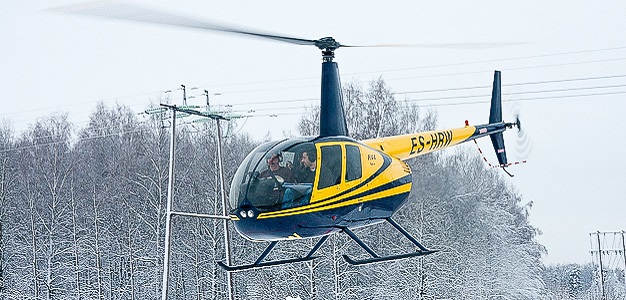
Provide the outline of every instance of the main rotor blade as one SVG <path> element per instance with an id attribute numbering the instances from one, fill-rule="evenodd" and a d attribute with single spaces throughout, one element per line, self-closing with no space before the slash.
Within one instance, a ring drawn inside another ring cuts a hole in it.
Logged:
<path id="1" fill-rule="evenodd" d="M 115 2 L 115 1 L 104 0 L 54 8 L 49 9 L 49 11 L 96 17 L 115 20 L 131 21 L 180 27 L 229 33 L 250 36 L 299 45 L 310 45 L 315 46 L 321 49 L 336 49 L 342 47 L 398 47 L 421 48 L 466 49 L 480 49 L 515 45 L 515 43 L 455 43 L 433 44 L 385 44 L 363 45 L 344 45 L 337 42 L 332 38 L 328 37 L 315 40 L 306 39 L 264 32 L 231 26 L 217 24 L 188 17 L 167 12 L 159 11 L 131 4 Z"/>
<path id="2" fill-rule="evenodd" d="M 340 45 L 343 47 L 391 47 L 396 48 L 400 47 L 413 48 L 422 48 L 445 49 L 484 49 L 517 45 L 524 44 L 522 43 L 485 43 L 478 42 L 474 43 L 443 43 L 421 44 L 383 44 L 361 45 Z"/>
<path id="3" fill-rule="evenodd" d="M 316 45 L 317 40 L 312 40 L 261 32 L 206 22 L 188 17 L 150 9 L 135 5 L 110 1 L 98 1 L 74 5 L 54 8 L 50 9 L 51 11 L 104 18 L 108 19 L 132 21 L 173 26 L 238 34 L 263 38 L 294 44 L 303 45 Z"/>

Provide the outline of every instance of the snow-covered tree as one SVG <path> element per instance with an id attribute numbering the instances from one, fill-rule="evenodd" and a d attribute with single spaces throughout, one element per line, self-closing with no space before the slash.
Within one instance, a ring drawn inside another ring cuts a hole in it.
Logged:
<path id="1" fill-rule="evenodd" d="M 99 104 L 86 126 L 75 130 L 63 114 L 41 119 L 15 138 L 8 129 L 0 126 L 0 299 L 154 299 L 160 295 L 163 258 L 169 131 L 157 116 L 141 121 L 125 106 L 109 107 Z M 585 268 L 567 270 L 562 283 L 547 280 L 540 259 L 543 248 L 534 240 L 539 231 L 528 223 L 530 204 L 495 170 L 488 169 L 471 149 L 443 154 L 430 154 L 408 162 L 413 170 L 413 188 L 409 202 L 393 217 L 427 247 L 442 251 L 428 256 L 357 267 L 346 264 L 341 255 L 366 256 L 362 249 L 341 233 L 330 237 L 317 253 L 321 257 L 312 262 L 234 273 L 235 293 L 239 299 L 255 299 L 297 297 L 304 299 L 479 299 L 490 298 L 529 299 L 557 297 L 549 290 L 563 287 L 563 296 L 587 295 L 589 279 Z M 179 216 L 172 220 L 172 258 L 170 262 L 170 298 L 175 299 L 222 299 L 226 297 L 225 272 L 215 264 L 224 257 L 222 221 L 195 219 Z M 180 127 L 177 132 L 176 172 L 174 210 L 218 215 L 222 211 L 217 170 L 215 123 L 209 122 L 195 127 Z M 343 90 L 349 131 L 355 138 L 362 139 L 435 129 L 436 113 L 397 101 L 381 77 L 364 88 L 357 82 L 347 84 Z M 357 235 L 383 255 L 413 251 L 413 245 L 389 226 L 383 224 L 357 230 Z M 227 191 L 237 166 L 258 142 L 226 128 L 224 138 L 224 166 Z M 231 245 L 235 264 L 253 263 L 268 244 L 248 242 L 233 231 Z M 266 260 L 306 255 L 317 239 L 281 243 Z M 299 130 L 302 135 L 315 135 L 318 129 L 318 108 L 312 108 L 301 120 Z"/>

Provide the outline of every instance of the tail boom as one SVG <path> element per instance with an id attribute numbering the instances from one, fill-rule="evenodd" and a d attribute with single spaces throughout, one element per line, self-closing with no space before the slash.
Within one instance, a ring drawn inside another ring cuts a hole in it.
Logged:
<path id="1" fill-rule="evenodd" d="M 371 147 L 386 153 L 401 160 L 405 160 L 447 148 L 479 138 L 494 134 L 500 134 L 507 129 L 507 124 L 500 122 L 500 123 L 472 126 L 468 125 L 464 127 L 451 129 L 432 131 L 374 139 L 364 140 L 363 143 Z"/>
<path id="2" fill-rule="evenodd" d="M 392 156 L 402 160 L 408 159 L 432 152 L 450 147 L 486 136 L 490 136 L 496 154 L 501 167 L 507 166 L 507 160 L 503 134 L 506 129 L 515 126 L 519 126 L 519 123 L 506 123 L 502 121 L 501 78 L 500 71 L 495 71 L 494 76 L 489 122 L 488 124 L 474 126 L 470 126 L 466 121 L 466 127 L 444 130 L 432 131 L 367 140 L 362 141 L 369 146 L 382 151 Z"/>

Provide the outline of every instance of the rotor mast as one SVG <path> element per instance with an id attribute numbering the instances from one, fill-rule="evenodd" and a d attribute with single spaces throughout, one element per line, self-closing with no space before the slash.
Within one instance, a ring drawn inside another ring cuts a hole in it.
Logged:
<path id="1" fill-rule="evenodd" d="M 342 93 L 339 73 L 337 63 L 333 61 L 334 55 L 334 50 L 342 46 L 331 37 L 326 37 L 315 41 L 315 45 L 322 51 L 322 68 L 321 85 L 320 118 L 320 137 L 333 136 L 348 136 L 348 131 L 343 106 Z"/>

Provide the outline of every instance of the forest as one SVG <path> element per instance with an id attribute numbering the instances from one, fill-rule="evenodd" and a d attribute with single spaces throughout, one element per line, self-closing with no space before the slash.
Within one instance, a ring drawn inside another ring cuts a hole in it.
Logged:
<path id="1" fill-rule="evenodd" d="M 155 299 L 160 297 L 163 265 L 170 129 L 158 115 L 142 119 L 127 106 L 101 104 L 93 110 L 88 124 L 78 127 L 69 121 L 67 114 L 57 113 L 33 121 L 28 130 L 15 135 L 9 123 L 0 124 L 0 299 Z M 460 147 L 453 151 L 426 155 L 407 162 L 413 171 L 413 186 L 409 202 L 396 213 L 395 220 L 420 240 L 426 247 L 441 251 L 424 257 L 356 267 L 346 264 L 341 254 L 366 257 L 367 253 L 343 235 L 333 235 L 318 252 L 321 257 L 311 262 L 233 273 L 234 291 L 237 299 L 404 299 L 598 299 L 597 271 L 589 264 L 545 266 L 540 259 L 546 250 L 536 239 L 541 230 L 528 223 L 532 206 L 498 170 L 487 167 L 475 148 Z M 227 295 L 225 272 L 215 263 L 224 259 L 223 224 L 215 220 L 177 216 L 173 218 L 170 270 L 170 299 L 226 299 Z M 221 206 L 216 151 L 216 130 L 213 121 L 201 124 L 177 127 L 174 211 L 220 214 Z M 343 87 L 345 107 L 350 135 L 357 140 L 433 129 L 437 127 L 437 112 L 395 101 L 392 92 L 381 78 L 366 84 L 351 82 Z M 261 141 L 226 129 L 223 139 L 224 165 L 227 188 L 240 162 Z M 412 245 L 391 228 L 381 224 L 356 231 L 369 244 L 383 245 L 388 254 L 411 250 Z M 268 243 L 246 241 L 233 231 L 231 245 L 235 264 L 250 263 L 256 259 Z M 280 244 L 268 259 L 291 257 L 305 253 L 318 240 L 306 239 Z M 309 107 L 298 123 L 299 135 L 315 135 L 318 129 L 318 107 Z M 623 299 L 626 294 L 623 272 L 616 271 L 605 291 L 607 299 Z"/>

